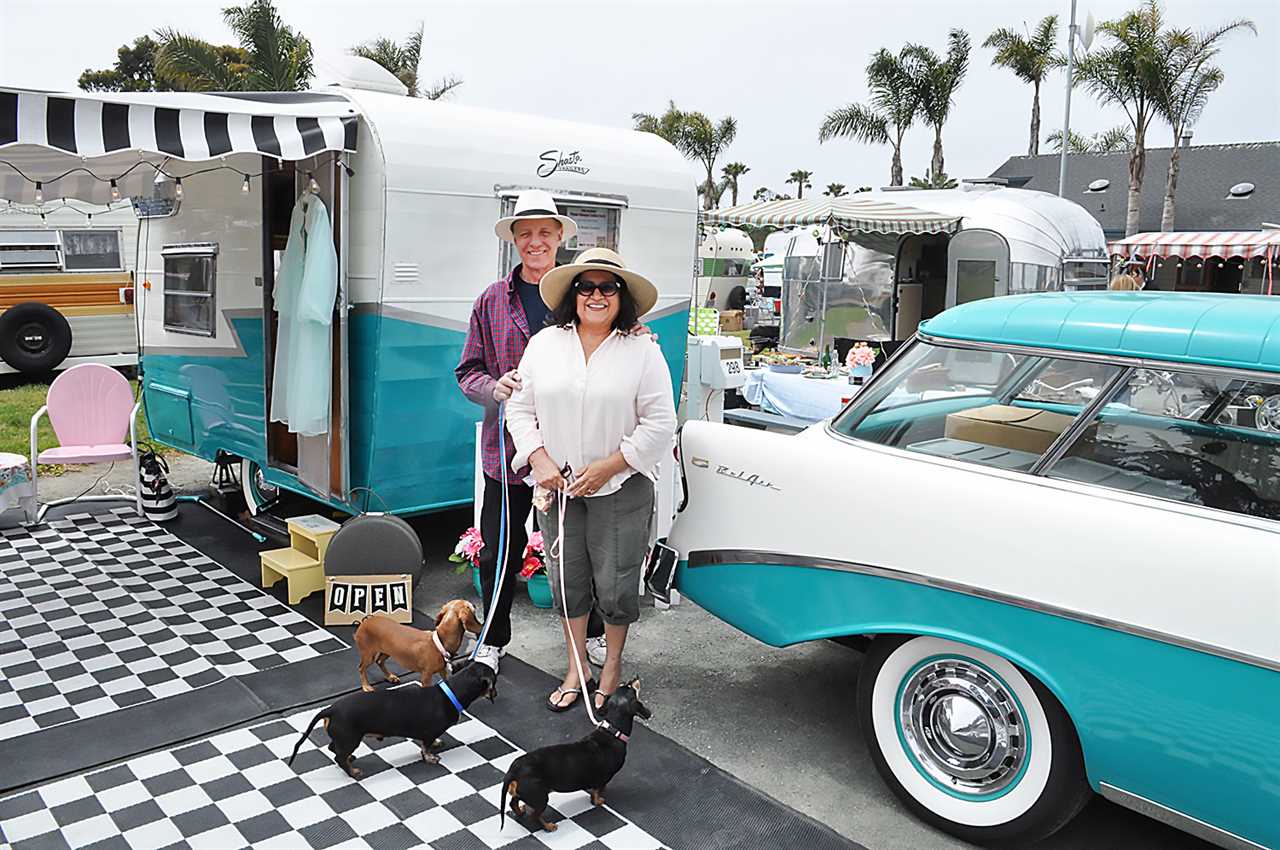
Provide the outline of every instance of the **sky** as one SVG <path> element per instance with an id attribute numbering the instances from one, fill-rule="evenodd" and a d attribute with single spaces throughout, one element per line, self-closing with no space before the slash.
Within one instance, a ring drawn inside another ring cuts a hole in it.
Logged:
<path id="1" fill-rule="evenodd" d="M 310 38 L 319 62 L 376 36 L 401 39 L 426 22 L 421 78 L 458 77 L 465 81 L 449 98 L 460 104 L 629 128 L 633 111 L 661 112 L 672 99 L 683 109 L 737 118 L 738 136 L 719 164 L 740 160 L 751 169 L 740 184 L 746 199 L 759 186 L 795 194 L 783 181 L 795 168 L 813 171 L 814 193 L 831 184 L 886 186 L 892 150 L 840 139 L 818 144 L 818 129 L 827 112 L 867 97 L 863 70 L 871 53 L 883 46 L 895 51 L 910 40 L 943 52 L 949 28 L 964 27 L 975 43 L 968 71 L 943 134 L 947 173 L 956 178 L 987 176 L 1009 156 L 1027 153 L 1032 88 L 990 62 L 993 51 L 980 47 L 987 34 L 1000 26 L 1025 30 L 1050 13 L 1060 16 L 1060 43 L 1065 47 L 1071 0 L 878 0 L 753 2 L 728 0 L 552 2 L 481 0 L 430 2 L 276 0 L 284 21 Z M 167 26 L 219 43 L 232 41 L 219 10 L 232 2 L 102 0 L 0 0 L 0 86 L 72 91 L 82 70 L 111 67 L 118 45 Z M 1172 26 L 1209 29 L 1237 16 L 1253 20 L 1259 34 L 1233 33 L 1218 60 L 1226 81 L 1212 97 L 1195 131 L 1194 144 L 1280 140 L 1280 4 L 1273 0 L 1165 0 L 1162 5 Z M 1072 98 L 1071 129 L 1088 135 L 1126 122 L 1118 108 L 1103 108 L 1080 89 Z M 902 156 L 906 175 L 924 175 L 932 152 L 932 129 L 919 125 L 908 132 Z M 1065 73 L 1049 77 L 1041 95 L 1042 139 L 1063 123 Z M 1079 0 L 1077 18 L 1082 27 L 1089 12 L 1099 21 L 1120 16 L 1137 0 Z M 1149 135 L 1150 146 L 1168 146 L 1172 131 L 1156 122 Z"/>

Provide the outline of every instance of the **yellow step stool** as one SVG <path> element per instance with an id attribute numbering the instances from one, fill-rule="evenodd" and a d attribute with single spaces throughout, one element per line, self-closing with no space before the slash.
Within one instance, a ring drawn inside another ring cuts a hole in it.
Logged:
<path id="1" fill-rule="evenodd" d="M 289 604 L 296 605 L 310 593 L 324 589 L 324 556 L 332 536 L 340 528 L 339 524 L 315 514 L 291 518 L 287 520 L 290 535 L 291 547 L 260 552 L 263 589 L 269 588 L 283 578 L 287 581 Z"/>

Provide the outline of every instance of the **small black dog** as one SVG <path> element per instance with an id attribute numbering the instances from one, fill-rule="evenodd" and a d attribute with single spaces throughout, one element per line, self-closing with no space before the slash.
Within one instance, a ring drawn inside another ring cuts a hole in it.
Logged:
<path id="1" fill-rule="evenodd" d="M 634 718 L 651 719 L 651 712 L 639 699 L 640 681 L 637 677 L 608 697 L 600 712 L 603 724 L 578 742 L 543 747 L 514 759 L 504 778 L 500 803 L 500 827 L 504 825 L 508 794 L 512 811 L 518 819 L 528 810 L 544 830 L 555 831 L 557 825 L 542 819 L 551 791 L 589 790 L 594 806 L 603 805 L 606 785 L 622 769 L 626 756 L 626 745 L 633 728 Z"/>
<path id="2" fill-rule="evenodd" d="M 435 763 L 440 759 L 428 749 L 460 716 L 460 712 L 440 686 L 410 686 L 353 693 L 342 698 L 316 715 L 303 733 L 289 760 L 291 766 L 301 746 L 319 720 L 324 719 L 336 763 L 353 778 L 359 779 L 361 771 L 353 766 L 353 753 L 366 735 L 406 737 L 420 741 L 424 761 Z M 484 695 L 492 702 L 496 696 L 496 673 L 486 664 L 472 663 L 449 679 L 447 684 L 464 708 Z"/>

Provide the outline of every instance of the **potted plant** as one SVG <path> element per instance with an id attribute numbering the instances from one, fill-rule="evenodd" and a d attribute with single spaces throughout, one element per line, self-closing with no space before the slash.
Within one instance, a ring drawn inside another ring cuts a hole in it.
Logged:
<path id="1" fill-rule="evenodd" d="M 453 553 L 449 556 L 448 561 L 458 564 L 454 572 L 460 574 L 470 566 L 477 595 L 483 596 L 482 586 L 479 569 L 479 554 L 484 546 L 479 529 L 471 526 L 461 535 Z"/>
<path id="2" fill-rule="evenodd" d="M 551 608 L 553 603 L 551 589 L 546 570 L 546 562 L 542 532 L 532 533 L 524 550 L 520 575 L 527 580 L 527 592 L 532 603 L 538 608 Z"/>
<path id="3" fill-rule="evenodd" d="M 871 376 L 874 363 L 879 353 L 877 349 L 873 348 L 864 342 L 858 342 L 850 348 L 846 356 L 846 365 L 849 369 L 849 383 L 860 384 Z"/>

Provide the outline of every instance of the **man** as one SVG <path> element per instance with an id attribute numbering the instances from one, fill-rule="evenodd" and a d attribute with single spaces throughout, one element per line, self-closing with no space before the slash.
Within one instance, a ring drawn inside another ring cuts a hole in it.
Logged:
<path id="1" fill-rule="evenodd" d="M 510 609 L 526 539 L 525 522 L 532 505 L 532 487 L 525 483 L 529 469 L 512 472 L 510 465 L 516 449 L 507 435 L 505 454 L 500 449 L 498 406 L 521 387 L 517 367 L 530 337 L 544 327 L 549 311 L 540 297 L 538 283 L 555 266 L 557 250 L 563 241 L 577 235 L 574 220 L 558 214 L 553 197 L 544 190 L 527 190 L 518 196 L 513 215 L 502 218 L 494 225 L 497 236 L 514 244 L 521 260 L 507 277 L 490 284 L 474 303 L 467 339 L 455 374 L 463 394 L 486 409 L 481 433 L 484 489 L 480 531 L 484 546 L 479 557 L 485 617 L 490 629 L 475 658 L 496 670 L 511 636 Z M 502 483 L 504 465 L 508 489 L 508 569 L 496 604 L 492 604 L 496 575 L 503 496 Z M 606 659 L 603 620 L 593 607 L 588 625 L 588 658 L 598 666 Z"/>

